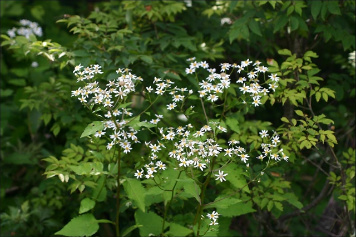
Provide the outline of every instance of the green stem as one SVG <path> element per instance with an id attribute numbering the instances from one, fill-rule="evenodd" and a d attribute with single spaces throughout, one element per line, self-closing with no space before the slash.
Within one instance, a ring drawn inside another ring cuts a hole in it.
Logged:
<path id="1" fill-rule="evenodd" d="M 118 171 L 117 182 L 116 199 L 116 236 L 119 237 L 120 235 L 119 229 L 119 225 L 120 203 L 120 177 L 121 163 L 120 165 L 121 157 L 121 147 L 119 150 L 117 163 L 118 165 Z"/>
<path id="2" fill-rule="evenodd" d="M 179 181 L 176 181 L 171 191 L 172 192 L 171 194 L 171 198 L 169 202 L 167 204 L 165 208 L 164 216 L 163 221 L 161 235 L 162 237 L 164 232 L 166 219 L 167 215 L 167 212 L 174 197 L 174 191 L 176 186 L 178 182 Z M 179 179 L 181 174 L 184 171 L 182 170 L 181 170 L 178 175 L 177 180 Z"/>
<path id="3" fill-rule="evenodd" d="M 129 123 L 135 119 L 137 117 L 139 117 L 144 113 L 158 100 L 158 95 L 155 100 L 151 103 L 150 104 L 149 106 L 138 115 L 134 117 L 130 120 L 126 123 Z"/>
<path id="4" fill-rule="evenodd" d="M 212 159 L 210 170 L 204 183 L 203 184 L 202 190 L 200 196 L 200 203 L 198 207 L 196 215 L 194 221 L 193 225 L 195 225 L 198 221 L 197 236 L 199 237 L 200 230 L 201 224 L 201 218 L 200 218 L 204 205 L 205 192 L 208 185 L 210 181 L 213 170 L 214 165 L 216 160 L 216 157 L 213 157 L 213 161 Z"/>

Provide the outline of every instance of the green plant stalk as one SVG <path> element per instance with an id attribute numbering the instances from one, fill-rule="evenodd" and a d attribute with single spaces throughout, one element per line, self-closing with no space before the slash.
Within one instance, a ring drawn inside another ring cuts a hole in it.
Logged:
<path id="1" fill-rule="evenodd" d="M 168 210 L 172 201 L 173 201 L 174 195 L 174 191 L 176 186 L 178 182 L 179 181 L 176 181 L 171 191 L 171 198 L 169 202 L 167 204 L 165 208 L 163 221 L 162 226 L 161 236 L 163 236 L 164 231 L 165 227 L 165 224 Z M 181 170 L 178 175 L 177 179 L 179 179 L 181 174 L 184 171 L 182 170 Z"/>
<path id="2" fill-rule="evenodd" d="M 118 162 L 118 170 L 117 183 L 116 198 L 116 236 L 118 237 L 120 236 L 119 227 L 119 223 L 120 205 L 120 177 L 121 163 L 120 165 L 121 157 L 121 147 L 119 150 L 117 164 Z"/>
<path id="3" fill-rule="evenodd" d="M 193 225 L 195 225 L 198 221 L 197 236 L 199 237 L 200 230 L 201 224 L 201 218 L 200 218 L 204 205 L 205 192 L 208 185 L 210 181 L 213 170 L 214 165 L 216 161 L 216 156 L 214 156 L 212 161 L 210 170 L 208 175 L 204 183 L 203 182 L 203 187 L 200 196 L 200 203 L 198 207 L 196 215 L 194 221 Z"/>

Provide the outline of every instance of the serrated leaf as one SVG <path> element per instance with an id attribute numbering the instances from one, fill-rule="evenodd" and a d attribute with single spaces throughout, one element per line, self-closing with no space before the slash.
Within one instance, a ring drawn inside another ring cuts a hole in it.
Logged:
<path id="1" fill-rule="evenodd" d="M 286 117 L 282 117 L 281 120 L 282 121 L 286 123 L 289 123 L 289 121 Z"/>
<path id="2" fill-rule="evenodd" d="M 226 208 L 217 208 L 217 212 L 223 216 L 226 217 L 230 217 L 243 215 L 249 213 L 257 211 L 252 207 L 252 202 L 250 201 L 248 202 L 241 202 L 233 204 Z"/>
<path id="3" fill-rule="evenodd" d="M 142 225 L 142 226 L 139 230 L 141 236 L 149 236 L 151 235 L 158 236 L 161 234 L 163 221 L 162 217 L 161 217 L 156 214 L 152 212 L 144 213 L 139 209 L 135 212 L 135 216 L 136 224 L 138 225 Z M 169 226 L 169 222 L 165 222 L 165 227 Z"/>
<path id="4" fill-rule="evenodd" d="M 125 191 L 126 192 L 129 199 L 133 200 L 138 207 L 141 211 L 145 212 L 145 194 L 146 192 L 140 181 L 139 181 L 135 179 L 128 178 L 123 184 Z"/>
<path id="5" fill-rule="evenodd" d="M 298 198 L 294 195 L 296 194 L 290 193 L 286 193 L 282 196 L 285 197 L 286 201 L 292 205 L 298 208 L 299 209 L 300 209 L 304 206 L 303 205 L 299 200 L 298 202 Z"/>
<path id="6" fill-rule="evenodd" d="M 232 130 L 237 133 L 240 133 L 239 123 L 237 119 L 232 117 L 227 117 L 226 119 L 226 123 L 230 128 Z"/>
<path id="7" fill-rule="evenodd" d="M 315 52 L 311 51 L 307 51 L 304 55 L 304 57 L 308 57 L 317 58 L 319 57 Z M 320 71 L 319 69 L 314 69 L 313 73 L 315 73 L 313 75 Z"/>
<path id="8" fill-rule="evenodd" d="M 290 50 L 286 49 L 280 49 L 282 50 L 278 50 L 278 54 L 283 55 L 291 56 L 292 54 Z"/>
<path id="9" fill-rule="evenodd" d="M 261 202 L 261 209 L 262 209 L 266 206 L 269 201 L 269 199 L 267 198 L 263 198 Z"/>
<path id="10" fill-rule="evenodd" d="M 310 149 L 312 145 L 311 144 L 308 140 L 305 140 L 301 142 L 299 147 L 301 148 L 299 149 L 303 149 L 305 147 L 308 149 Z"/>
<path id="11" fill-rule="evenodd" d="M 304 113 L 300 110 L 295 110 L 295 113 L 298 115 L 303 117 L 304 115 Z"/>
<path id="12" fill-rule="evenodd" d="M 317 103 L 318 101 L 319 103 L 319 101 L 321 97 L 321 93 L 320 92 L 316 92 L 315 95 Z"/>
<path id="13" fill-rule="evenodd" d="M 229 164 L 224 170 L 225 172 L 229 174 L 225 177 L 227 181 L 229 181 L 234 187 L 240 189 L 241 187 L 243 191 L 249 193 L 250 193 L 250 191 L 245 178 L 243 175 L 243 173 L 244 173 L 242 168 L 237 166 L 237 164 Z"/>
<path id="14" fill-rule="evenodd" d="M 86 212 L 94 208 L 95 204 L 95 201 L 94 201 L 89 198 L 86 198 L 82 200 L 80 204 L 79 214 L 81 214 Z"/>
<path id="15" fill-rule="evenodd" d="M 278 210 L 283 211 L 283 207 L 282 203 L 278 202 L 274 202 L 274 205 Z"/>
<path id="16" fill-rule="evenodd" d="M 214 201 L 214 202 L 208 205 L 206 205 L 206 208 L 228 208 L 232 205 L 241 202 L 241 200 L 239 199 L 234 198 L 230 197 L 225 198 L 224 196 L 218 196 Z"/>
<path id="17" fill-rule="evenodd" d="M 200 203 L 200 196 L 201 188 L 197 185 L 195 181 L 191 179 L 186 179 L 184 184 L 183 187 L 185 191 L 185 192 L 191 195 Z"/>
<path id="18" fill-rule="evenodd" d="M 91 236 L 95 234 L 98 230 L 99 229 L 99 225 L 93 214 L 84 214 L 74 218 L 59 231 L 55 233 L 55 235 L 74 236 Z"/>
<path id="19" fill-rule="evenodd" d="M 93 134 L 97 132 L 98 131 L 99 131 L 103 130 L 104 126 L 103 122 L 99 121 L 95 121 L 91 123 L 85 128 L 85 129 L 83 133 L 81 134 L 80 138 L 81 138 L 92 135 Z"/>
<path id="20" fill-rule="evenodd" d="M 328 97 L 327 93 L 323 92 L 325 93 L 322 93 L 322 95 L 323 99 L 327 102 L 328 101 Z"/>
<path id="21" fill-rule="evenodd" d="M 175 223 L 171 223 L 170 225 L 170 229 L 168 233 L 169 234 L 172 236 L 186 236 L 192 233 L 194 231 L 192 230 L 187 228 L 181 225 Z"/>

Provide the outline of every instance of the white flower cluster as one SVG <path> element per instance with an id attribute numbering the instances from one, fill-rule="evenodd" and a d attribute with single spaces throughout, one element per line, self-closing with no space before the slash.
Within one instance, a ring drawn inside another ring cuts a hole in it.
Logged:
<path id="1" fill-rule="evenodd" d="M 354 52 L 349 53 L 349 55 L 348 59 L 350 64 L 354 67 L 356 67 L 355 63 L 356 61 L 356 56 L 355 55 L 356 51 L 352 51 Z"/>
<path id="2" fill-rule="evenodd" d="M 280 142 L 280 140 L 279 135 L 275 133 L 271 136 L 270 137 L 267 130 L 263 130 L 259 133 L 262 139 L 265 138 L 269 138 L 269 139 L 271 143 L 262 143 L 261 146 L 263 150 L 262 154 L 261 154 L 255 158 L 262 160 L 264 159 L 264 158 L 269 156 L 269 158 L 273 160 L 279 161 L 282 159 L 281 158 L 287 162 L 289 157 L 285 154 L 284 155 L 283 149 L 279 149 L 278 146 Z"/>
<path id="3" fill-rule="evenodd" d="M 43 35 L 42 30 L 42 28 L 37 24 L 39 23 L 34 22 L 24 19 L 23 19 L 19 21 L 19 22 L 21 26 L 20 28 L 16 28 L 14 27 L 6 32 L 10 36 L 10 38 L 13 38 L 17 35 L 25 36 L 27 39 L 29 38 L 31 34 L 33 34 L 40 37 Z"/>
<path id="4" fill-rule="evenodd" d="M 168 110 L 172 110 L 177 107 L 177 103 L 182 102 L 183 102 L 186 97 L 185 93 L 186 94 L 191 94 L 194 92 L 190 89 L 189 92 L 187 88 L 180 88 L 176 87 L 172 88 L 172 86 L 174 82 L 168 79 L 163 80 L 160 78 L 155 77 L 153 83 L 155 87 L 155 94 L 160 95 L 164 95 L 165 92 L 169 91 L 169 93 L 172 97 L 172 103 L 167 104 L 167 108 Z M 146 88 L 147 92 L 150 93 L 154 90 L 151 86 L 147 87 Z"/>
<path id="5" fill-rule="evenodd" d="M 204 171 L 212 158 L 217 156 L 222 152 L 223 148 L 213 139 L 202 139 L 202 138 L 206 132 L 212 131 L 213 127 L 206 125 L 199 130 L 194 132 L 192 124 L 175 128 L 171 127 L 167 128 L 158 128 L 162 137 L 162 142 L 160 141 L 154 144 L 147 142 L 146 144 L 151 151 L 149 156 L 152 161 L 147 165 L 145 165 L 147 172 L 146 178 L 154 177 L 153 173 L 157 172 L 156 168 L 165 170 L 166 166 L 162 161 L 158 160 L 158 153 L 162 148 L 166 148 L 163 143 L 163 141 L 171 141 L 175 140 L 174 145 L 174 149 L 168 152 L 168 157 L 177 160 L 178 167 L 192 167 Z M 227 130 L 221 126 L 217 126 L 214 122 L 213 125 L 218 132 L 226 132 Z M 136 171 L 135 176 L 141 179 L 144 174 L 143 169 Z M 219 175 L 216 175 L 221 182 L 226 181 L 223 177 L 228 174 L 223 174 L 221 178 L 221 173 L 219 170 Z M 155 168 L 152 162 L 156 162 Z"/>
<path id="6" fill-rule="evenodd" d="M 209 68 L 209 65 L 205 61 L 199 62 L 194 61 L 195 58 L 190 58 L 189 61 L 192 61 L 189 68 L 186 68 L 186 74 L 191 74 L 195 73 L 197 68 L 204 68 L 209 72 L 209 76 L 204 80 L 199 83 L 200 88 L 199 93 L 200 97 L 206 97 L 208 101 L 213 102 L 217 101 L 224 90 L 230 87 L 231 81 L 230 76 L 233 72 L 227 73 L 231 69 L 236 69 L 238 74 L 241 74 L 247 70 L 249 65 L 253 63 L 254 68 L 250 71 L 245 76 L 239 75 L 239 79 L 235 83 L 241 84 L 240 91 L 244 94 L 246 93 L 250 95 L 252 99 L 252 103 L 255 107 L 261 104 L 260 98 L 270 92 L 269 89 L 274 91 L 278 87 L 277 83 L 279 79 L 276 74 L 272 74 L 267 77 L 271 80 L 267 81 L 269 88 L 265 88 L 260 85 L 260 81 L 258 78 L 260 74 L 265 74 L 268 70 L 268 68 L 264 66 L 260 66 L 259 60 L 254 63 L 248 59 L 244 61 L 242 61 L 240 65 L 227 63 L 223 63 L 219 66 L 221 67 L 220 72 L 216 72 L 216 68 Z"/>
<path id="7" fill-rule="evenodd" d="M 218 222 L 217 221 L 219 216 L 218 212 L 214 211 L 212 213 L 208 213 L 207 216 L 211 221 L 210 225 L 218 225 Z"/>
<path id="8" fill-rule="evenodd" d="M 101 66 L 97 65 L 92 65 L 89 67 L 84 68 L 80 65 L 75 67 L 73 72 L 77 78 L 78 83 L 83 81 L 87 84 L 82 88 L 72 91 L 72 96 L 77 96 L 80 102 L 88 106 L 97 106 L 104 111 L 108 111 L 104 115 L 108 120 L 104 121 L 104 130 L 96 132 L 95 137 L 100 137 L 104 135 L 108 132 L 109 133 L 110 141 L 107 145 L 107 149 L 111 149 L 115 144 L 119 144 L 123 149 L 124 153 L 127 153 L 131 151 L 131 142 L 139 143 L 137 136 L 136 137 L 137 131 L 130 127 L 124 126 L 130 121 L 124 118 L 132 117 L 133 115 L 128 108 L 119 108 L 120 102 L 123 102 L 128 93 L 135 92 L 135 83 L 144 79 L 131 73 L 129 69 L 119 69 L 115 72 L 120 75 L 114 80 L 108 82 L 105 89 L 101 89 L 99 86 L 99 82 L 94 80 L 95 74 L 102 74 Z"/>

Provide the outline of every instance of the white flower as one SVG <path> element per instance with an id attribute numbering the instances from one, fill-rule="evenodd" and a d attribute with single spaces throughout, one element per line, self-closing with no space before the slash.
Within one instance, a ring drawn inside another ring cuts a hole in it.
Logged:
<path id="1" fill-rule="evenodd" d="M 170 103 L 172 104 L 168 104 L 167 107 L 168 110 L 172 110 L 173 109 L 177 106 L 176 103 Z"/>
<path id="2" fill-rule="evenodd" d="M 260 132 L 259 133 L 262 139 L 263 138 L 268 136 L 268 131 L 267 130 L 263 130 Z"/>
<path id="3" fill-rule="evenodd" d="M 143 172 L 143 169 L 140 170 L 137 170 L 135 174 L 133 175 L 136 177 L 138 178 L 136 179 L 141 178 L 142 178 L 144 170 Z"/>
<path id="4" fill-rule="evenodd" d="M 221 19 L 221 25 L 228 24 L 232 24 L 232 22 L 230 18 L 226 17 L 225 17 Z"/>
<path id="5" fill-rule="evenodd" d="M 268 76 L 272 81 L 277 82 L 279 81 L 279 77 L 277 77 L 277 74 L 272 74 Z"/>
<path id="6" fill-rule="evenodd" d="M 210 215 L 208 212 L 207 216 L 208 218 L 214 221 L 216 221 L 218 218 L 219 214 L 215 211 L 213 211 Z"/>
<path id="7" fill-rule="evenodd" d="M 242 161 L 245 163 L 246 163 L 246 160 L 247 162 L 249 156 L 246 154 L 239 154 L 239 156 L 240 156 Z"/>
<path id="8" fill-rule="evenodd" d="M 356 65 L 355 64 L 356 56 L 355 55 L 356 51 L 352 51 L 354 52 L 349 53 L 349 58 L 348 56 L 349 62 L 354 68 Z"/>
<path id="9" fill-rule="evenodd" d="M 220 180 L 220 182 L 226 181 L 225 176 L 229 175 L 226 173 L 224 175 L 224 172 L 220 170 L 219 169 L 219 174 L 214 175 L 217 176 L 216 180 Z"/>

